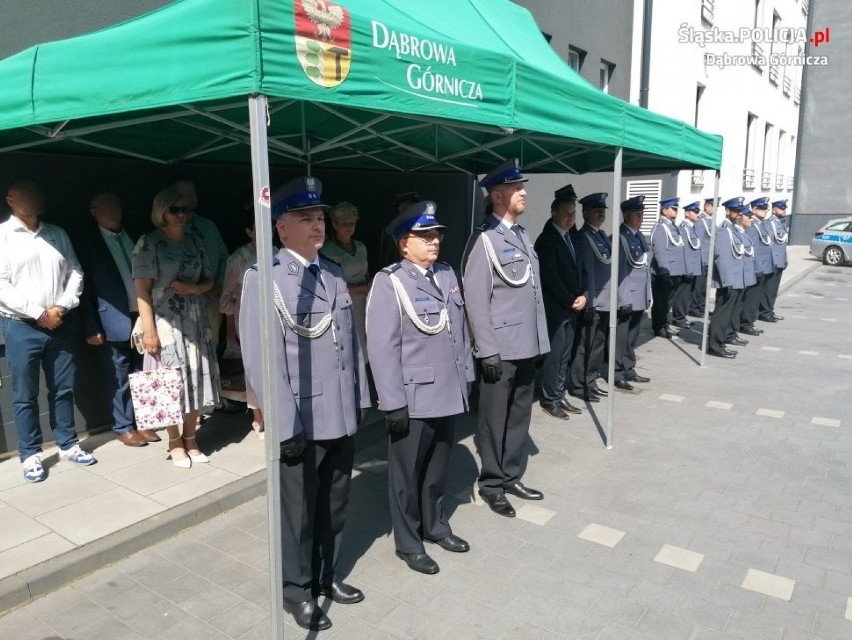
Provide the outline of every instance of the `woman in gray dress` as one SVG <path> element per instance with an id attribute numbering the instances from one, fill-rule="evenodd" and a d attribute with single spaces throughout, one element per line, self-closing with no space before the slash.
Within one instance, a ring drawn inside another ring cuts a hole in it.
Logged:
<path id="1" fill-rule="evenodd" d="M 320 250 L 323 255 L 341 265 L 351 298 L 357 333 L 362 353 L 366 359 L 366 299 L 369 292 L 368 261 L 367 251 L 365 245 L 353 237 L 359 216 L 358 209 L 351 202 L 341 201 L 329 210 L 330 228 L 330 237 Z"/>
<path id="2" fill-rule="evenodd" d="M 140 238 L 133 253 L 133 273 L 143 334 L 143 344 L 145 348 L 144 369 L 179 368 L 183 374 L 184 416 L 183 425 L 174 425 L 167 427 L 171 457 L 174 464 L 181 468 L 190 468 L 193 462 L 202 463 L 209 460 L 198 448 L 195 434 L 199 412 L 212 407 L 218 402 L 220 385 L 217 360 L 207 316 L 205 294 L 215 285 L 202 242 L 193 234 L 185 233 L 185 226 L 192 209 L 178 190 L 170 186 L 158 193 L 154 200 L 151 218 L 157 229 Z"/>

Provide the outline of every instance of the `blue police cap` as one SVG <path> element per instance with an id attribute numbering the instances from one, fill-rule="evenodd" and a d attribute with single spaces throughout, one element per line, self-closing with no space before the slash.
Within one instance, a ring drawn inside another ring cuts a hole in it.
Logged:
<path id="1" fill-rule="evenodd" d="M 411 231 L 417 231 L 433 229 L 444 229 L 446 227 L 438 222 L 435 216 L 436 210 L 436 204 L 431 201 L 422 201 L 411 205 L 402 212 L 390 223 L 386 229 L 387 233 L 397 240 L 405 234 Z"/>
<path id="2" fill-rule="evenodd" d="M 722 206 L 727 209 L 738 210 L 742 209 L 744 205 L 744 197 L 736 197 L 725 201 L 726 202 L 722 202 Z"/>
<path id="3" fill-rule="evenodd" d="M 701 207 L 700 201 L 696 201 L 683 206 L 684 211 L 688 211 L 699 212 Z"/>
<path id="4" fill-rule="evenodd" d="M 644 205 L 645 195 L 640 195 L 621 202 L 620 207 L 622 212 L 635 211 L 644 211 Z"/>
<path id="5" fill-rule="evenodd" d="M 670 207 L 673 208 L 678 208 L 679 204 L 679 197 L 678 197 L 668 199 L 660 201 L 660 208 L 662 209 Z"/>
<path id="6" fill-rule="evenodd" d="M 565 186 L 558 189 L 554 192 L 554 198 L 558 200 L 567 201 L 573 202 L 577 200 L 577 195 L 571 183 Z"/>
<path id="7" fill-rule="evenodd" d="M 608 197 L 608 193 L 604 192 L 597 192 L 585 196 L 578 201 L 585 208 L 591 209 L 600 208 L 607 208 L 606 198 Z"/>
<path id="8" fill-rule="evenodd" d="M 741 211 L 742 215 L 749 217 L 753 217 L 753 212 L 751 208 L 750 204 L 744 204 L 742 209 Z"/>
<path id="9" fill-rule="evenodd" d="M 272 195 L 271 204 L 272 219 L 276 220 L 286 213 L 302 210 L 316 208 L 328 209 L 331 207 L 321 202 L 322 184 L 318 178 L 310 177 L 299 177 L 291 180 L 278 188 Z"/>
<path id="10" fill-rule="evenodd" d="M 767 209 L 769 205 L 769 197 L 760 197 L 753 200 L 749 203 L 752 208 Z"/>
<path id="11" fill-rule="evenodd" d="M 510 158 L 487 174 L 481 181 L 482 187 L 489 191 L 494 188 L 500 185 L 521 182 L 527 182 L 523 175 L 517 158 Z"/>
<path id="12" fill-rule="evenodd" d="M 786 199 L 776 201 L 772 202 L 772 206 L 775 207 L 785 210 L 787 208 L 787 204 L 788 200 Z"/>
<path id="13" fill-rule="evenodd" d="M 719 198 L 716 198 L 714 203 L 714 198 L 707 198 L 704 200 L 704 204 L 706 205 L 710 204 L 716 206 L 719 202 Z"/>

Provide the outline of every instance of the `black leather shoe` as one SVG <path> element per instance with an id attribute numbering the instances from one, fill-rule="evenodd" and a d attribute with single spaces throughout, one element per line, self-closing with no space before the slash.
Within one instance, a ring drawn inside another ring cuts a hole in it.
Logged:
<path id="1" fill-rule="evenodd" d="M 518 481 L 504 487 L 505 492 L 526 500 L 543 500 L 543 493 L 537 490 L 526 487 L 522 482 Z"/>
<path id="2" fill-rule="evenodd" d="M 479 492 L 479 494 L 488 505 L 493 512 L 505 517 L 515 517 L 516 513 L 511 504 L 503 493 L 488 494 L 488 495 Z"/>
<path id="3" fill-rule="evenodd" d="M 590 392 L 594 395 L 596 395 L 600 397 L 606 397 L 608 394 L 608 392 L 603 390 L 596 386 L 590 389 Z"/>
<path id="4" fill-rule="evenodd" d="M 436 540 L 428 540 L 426 541 L 437 545 L 448 551 L 456 553 L 463 553 L 469 551 L 470 547 L 467 541 L 453 534 L 450 534 L 444 538 Z"/>
<path id="5" fill-rule="evenodd" d="M 707 348 L 707 354 L 712 355 L 717 357 L 728 358 L 732 358 L 736 357 L 737 352 L 729 349 L 719 350 L 712 348 Z"/>
<path id="6" fill-rule="evenodd" d="M 761 315 L 757 318 L 763 322 L 774 323 L 778 321 L 778 317 L 771 315 Z"/>
<path id="7" fill-rule="evenodd" d="M 776 322 L 785 320 L 784 319 L 784 317 L 773 313 L 773 316 L 772 316 Z"/>
<path id="8" fill-rule="evenodd" d="M 567 420 L 569 419 L 569 415 L 564 411 L 558 402 L 556 403 L 540 403 L 540 407 L 545 414 L 558 419 Z"/>
<path id="9" fill-rule="evenodd" d="M 664 329 L 654 330 L 654 336 L 659 337 L 670 339 L 674 336 L 673 332 L 666 328 L 662 328 Z"/>
<path id="10" fill-rule="evenodd" d="M 738 337 L 728 340 L 725 341 L 725 344 L 728 344 L 738 346 L 746 346 L 748 343 L 748 341 Z"/>
<path id="11" fill-rule="evenodd" d="M 406 554 L 396 550 L 396 555 L 406 563 L 410 569 L 424 574 L 431 575 L 435 574 L 439 572 L 439 566 L 427 553 L 420 553 Z"/>
<path id="12" fill-rule="evenodd" d="M 336 580 L 329 585 L 321 587 L 320 593 L 325 596 L 331 598 L 333 602 L 340 604 L 353 604 L 363 601 L 365 596 L 362 591 L 345 583 Z"/>
<path id="13" fill-rule="evenodd" d="M 747 335 L 755 336 L 759 336 L 761 332 L 755 329 L 748 327 L 744 328 L 740 328 L 740 333 L 743 333 Z"/>
<path id="14" fill-rule="evenodd" d="M 573 405 L 563 396 L 559 401 L 559 406 L 567 413 L 579 414 L 583 413 L 581 409 Z"/>
<path id="15" fill-rule="evenodd" d="M 672 322 L 673 326 L 684 329 L 689 329 L 692 327 L 692 323 L 688 321 L 679 319 Z"/>
<path id="16" fill-rule="evenodd" d="M 626 381 L 622 380 L 614 382 L 614 386 L 619 389 L 626 391 L 633 391 L 634 387 Z"/>
<path id="17" fill-rule="evenodd" d="M 310 600 L 298 603 L 292 603 L 285 601 L 283 605 L 284 611 L 291 614 L 298 626 L 305 629 L 317 631 L 326 630 L 332 626 L 331 620 L 325 614 L 315 601 Z"/>
<path id="18" fill-rule="evenodd" d="M 652 380 L 648 377 L 641 376 L 635 373 L 632 377 L 626 378 L 627 381 L 637 383 L 647 383 Z"/>
<path id="19" fill-rule="evenodd" d="M 589 403 L 596 403 L 600 401 L 599 397 L 591 393 L 587 394 L 570 394 L 571 396 L 579 399 Z"/>

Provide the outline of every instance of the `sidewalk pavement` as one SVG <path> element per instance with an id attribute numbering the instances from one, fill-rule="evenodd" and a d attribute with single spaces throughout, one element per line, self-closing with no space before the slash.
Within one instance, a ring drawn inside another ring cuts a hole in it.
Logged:
<path id="1" fill-rule="evenodd" d="M 76 469 L 55 461 L 48 451 L 49 479 L 38 485 L 24 484 L 17 459 L 0 462 L 0 605 L 0 611 L 24 604 L 96 569 L 265 493 L 265 477 L 262 444 L 252 435 L 247 418 L 217 416 L 199 431 L 200 446 L 210 455 L 210 465 L 196 465 L 189 471 L 177 469 L 166 459 L 165 443 L 137 449 L 118 444 L 109 433 L 89 437 L 83 447 L 94 451 L 100 462 L 90 468 Z M 651 340 L 639 350 L 645 366 L 651 362 L 657 389 L 663 384 L 681 387 L 687 359 L 678 360 L 672 350 L 683 346 Z M 368 477 L 384 472 L 381 425 L 373 423 L 360 433 L 357 465 Z M 790 264 L 782 282 L 784 292 L 819 265 L 807 254 L 807 247 L 790 247 Z M 548 442 L 539 455 L 545 459 L 567 454 L 576 442 L 566 442 L 563 430 L 557 429 L 545 418 L 537 414 L 536 425 L 543 423 Z M 466 446 L 464 471 L 454 487 L 462 503 L 472 502 L 470 480 L 476 466 L 469 437 L 461 443 Z M 529 504 L 522 510 L 536 526 L 550 518 L 547 508 Z M 493 524 L 491 517 L 476 509 L 469 525 Z M 568 472 L 557 468 L 553 478 L 543 478 L 537 483 L 552 486 Z M 594 418 L 588 413 L 571 423 L 572 431 Z M 630 397 L 618 407 L 619 417 L 630 415 Z M 396 562 L 385 546 L 378 555 L 386 563 Z M 590 433 L 582 438 L 598 458 L 597 443 L 587 443 Z M 729 363 L 713 362 L 710 370 L 717 372 Z M 618 427 L 615 432 L 616 446 L 622 436 Z M 775 334 L 777 325 L 769 326 L 767 334 Z M 374 512 L 376 507 L 367 505 L 366 510 Z M 688 376 L 698 371 L 687 368 Z M 667 402 L 653 401 L 655 407 Z"/>

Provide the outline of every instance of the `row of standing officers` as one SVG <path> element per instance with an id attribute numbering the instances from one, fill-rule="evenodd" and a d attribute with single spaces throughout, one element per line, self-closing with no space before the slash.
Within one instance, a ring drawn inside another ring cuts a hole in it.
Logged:
<path id="1" fill-rule="evenodd" d="M 450 266 L 438 260 L 444 226 L 437 221 L 435 203 L 424 201 L 405 208 L 387 228 L 402 258 L 375 275 L 367 305 L 367 349 L 379 402 L 387 426 L 390 511 L 397 556 L 415 571 L 432 575 L 440 570 L 424 542 L 451 552 L 468 552 L 470 544 L 452 532 L 443 503 L 455 416 L 468 411 L 471 384 L 480 377 L 476 442 L 480 458 L 479 493 L 494 513 L 511 518 L 516 513 L 506 494 L 528 500 L 543 500 L 543 493 L 521 482 L 524 448 L 530 424 L 536 361 L 544 355 L 542 407 L 549 415 L 565 419 L 579 409 L 568 402 L 569 395 L 594 403 L 606 393 L 596 385 L 604 354 L 609 312 L 617 312 L 616 387 L 649 381 L 635 372 L 635 347 L 642 315 L 651 303 L 650 249 L 641 233 L 643 198 L 633 198 L 621 204 L 624 219 L 618 241 L 621 254 L 617 309 L 609 310 L 611 240 L 601 229 L 606 213 L 606 194 L 596 193 L 581 199 L 585 224 L 579 231 L 574 226 L 576 195 L 570 185 L 556 192 L 550 220 L 534 245 L 518 220 L 526 208 L 525 177 L 514 158 L 493 169 L 482 181 L 488 200 L 486 219 L 471 233 L 464 255 L 461 281 Z M 352 303 L 339 265 L 318 253 L 325 236 L 321 181 L 314 178 L 296 178 L 274 192 L 270 209 L 282 246 L 272 266 L 274 304 L 282 333 L 271 345 L 260 334 L 259 276 L 255 267 L 245 274 L 239 327 L 247 378 L 254 389 L 263 390 L 261 353 L 269 352 L 281 377 L 275 399 L 279 420 L 284 607 L 304 629 L 328 629 L 332 623 L 315 601 L 320 594 L 345 605 L 362 601 L 364 593 L 339 579 L 336 568 L 349 497 L 354 451 L 353 436 L 371 403 L 365 363 L 354 328 Z"/>

